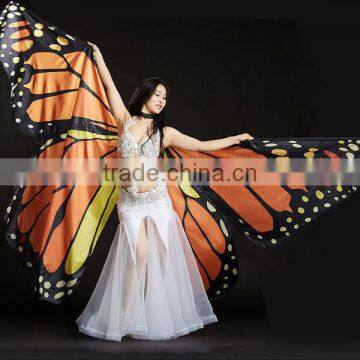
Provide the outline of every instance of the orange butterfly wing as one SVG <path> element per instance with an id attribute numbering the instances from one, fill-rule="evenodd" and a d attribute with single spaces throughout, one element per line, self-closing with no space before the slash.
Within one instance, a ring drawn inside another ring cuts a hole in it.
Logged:
<path id="1" fill-rule="evenodd" d="M 177 185 L 171 184 L 168 188 L 175 208 L 183 224 L 197 259 L 202 278 L 209 296 L 214 299 L 225 290 L 231 288 L 238 280 L 238 268 L 237 243 L 243 239 L 249 239 L 261 247 L 274 246 L 283 243 L 299 230 L 330 208 L 350 197 L 359 190 L 357 186 L 340 186 L 329 185 L 315 186 L 293 185 L 258 185 L 254 182 L 247 184 L 242 183 L 229 185 L 222 183 L 210 182 L 204 185 L 184 179 Z M 170 147 L 166 151 L 166 157 L 178 159 L 250 159 L 259 160 L 275 159 L 281 157 L 310 159 L 315 158 L 328 158 L 335 159 L 360 157 L 359 138 L 274 138 L 272 139 L 257 139 L 250 141 L 245 141 L 240 145 L 217 151 L 199 152 Z M 292 173 L 289 178 L 297 175 Z M 275 174 L 274 179 L 280 175 Z"/>
<path id="2" fill-rule="evenodd" d="M 117 122 L 111 113 L 104 89 L 92 57 L 91 48 L 86 44 L 56 28 L 50 26 L 22 7 L 11 2 L 6 6 L 7 14 L 12 14 L 2 28 L 0 42 L 4 55 L 1 60 L 11 84 L 11 107 L 16 126 L 25 134 L 37 138 L 37 142 L 34 157 L 44 159 L 116 158 L 118 131 Z M 34 275 L 35 289 L 40 299 L 57 303 L 73 293 L 86 266 L 86 262 L 93 252 L 97 241 L 117 202 L 118 188 L 114 185 L 68 185 L 41 185 L 15 186 L 10 203 L 4 216 L 7 242 L 14 248 L 18 250 L 21 261 Z"/>

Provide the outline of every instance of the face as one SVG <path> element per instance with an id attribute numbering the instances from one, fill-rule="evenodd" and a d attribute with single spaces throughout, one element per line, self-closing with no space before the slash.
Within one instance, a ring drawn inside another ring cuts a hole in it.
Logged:
<path id="1" fill-rule="evenodd" d="M 155 91 L 148 101 L 144 104 L 144 108 L 150 113 L 158 114 L 162 111 L 166 104 L 167 100 L 167 95 L 165 86 L 161 84 L 158 84 Z"/>

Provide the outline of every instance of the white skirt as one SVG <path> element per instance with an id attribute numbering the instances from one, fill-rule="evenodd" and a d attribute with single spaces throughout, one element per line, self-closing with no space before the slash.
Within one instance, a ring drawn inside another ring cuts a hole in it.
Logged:
<path id="1" fill-rule="evenodd" d="M 103 339 L 121 341 L 122 337 L 127 336 L 138 339 L 147 339 L 156 340 L 176 338 L 201 328 L 206 324 L 218 321 L 207 296 L 195 258 L 182 224 L 173 207 L 165 185 L 144 192 L 133 194 L 127 190 L 121 189 L 117 209 L 120 222 L 100 276 L 93 292 L 85 308 L 76 321 L 80 332 Z"/>

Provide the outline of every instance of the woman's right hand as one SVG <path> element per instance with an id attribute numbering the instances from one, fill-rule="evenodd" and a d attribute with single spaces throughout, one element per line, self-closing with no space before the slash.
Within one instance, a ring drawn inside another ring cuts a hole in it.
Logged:
<path id="1" fill-rule="evenodd" d="M 131 117 L 113 81 L 109 70 L 107 67 L 103 57 L 97 45 L 88 41 L 88 45 L 92 48 L 93 54 L 97 69 L 99 73 L 100 77 L 105 89 L 109 102 L 110 107 L 116 120 L 120 121 L 119 122 L 119 127 L 126 121 Z"/>
<path id="2" fill-rule="evenodd" d="M 96 61 L 100 60 L 102 58 L 102 54 L 101 54 L 100 50 L 96 44 L 95 46 L 95 44 L 88 41 L 87 43 L 92 47 L 93 51 L 93 53 L 95 60 Z"/>

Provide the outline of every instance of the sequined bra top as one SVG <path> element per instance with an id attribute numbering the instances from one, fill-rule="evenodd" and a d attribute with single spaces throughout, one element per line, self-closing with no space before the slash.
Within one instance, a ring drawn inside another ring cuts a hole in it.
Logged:
<path id="1" fill-rule="evenodd" d="M 132 125 L 136 124 L 137 120 L 135 116 L 132 116 L 124 125 L 123 132 L 119 138 L 118 142 L 117 151 L 120 157 L 127 158 L 136 155 L 139 157 L 153 158 L 159 156 L 160 144 L 160 135 L 159 130 L 153 135 L 149 141 L 147 135 L 138 143 L 133 135 L 129 129 Z"/>

